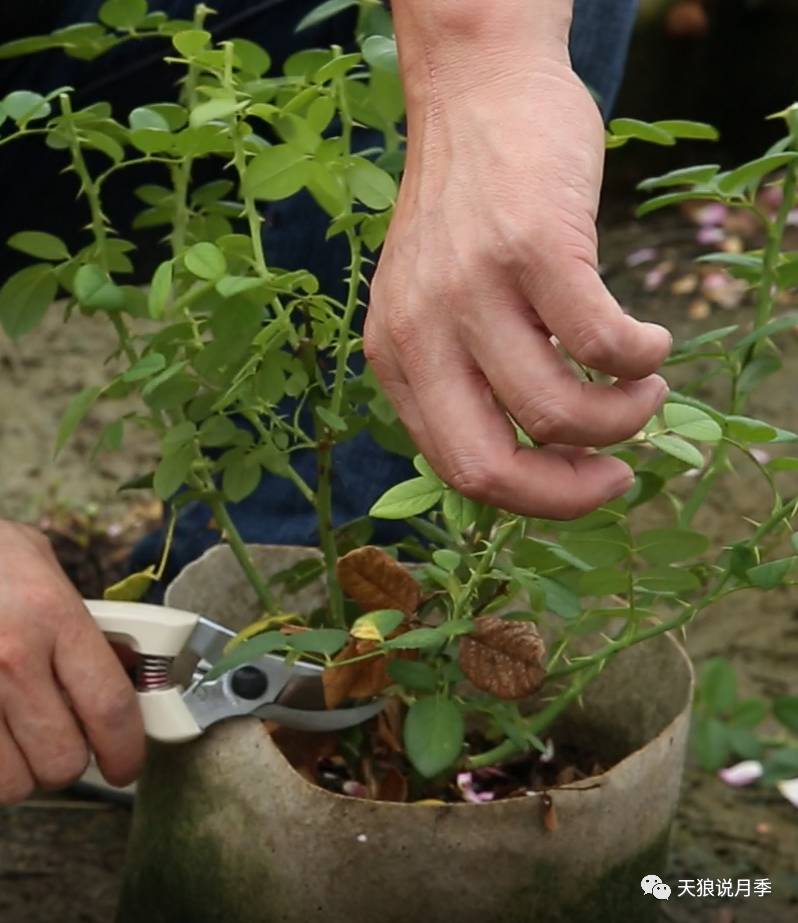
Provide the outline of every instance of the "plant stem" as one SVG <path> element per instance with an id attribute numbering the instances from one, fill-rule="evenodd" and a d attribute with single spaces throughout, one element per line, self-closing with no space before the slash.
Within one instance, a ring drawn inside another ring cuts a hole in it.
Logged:
<path id="1" fill-rule="evenodd" d="M 216 494 L 211 496 L 208 502 L 216 522 L 221 528 L 238 562 L 257 596 L 259 602 L 266 613 L 274 613 L 278 611 L 276 599 L 257 570 L 250 556 L 246 545 L 231 518 L 222 499 Z"/>
<path id="2" fill-rule="evenodd" d="M 530 736 L 538 736 L 571 704 L 579 697 L 590 682 L 600 673 L 604 662 L 593 666 L 576 677 L 566 691 L 553 700 L 526 723 L 526 729 Z M 503 743 L 488 751 L 468 758 L 467 765 L 469 769 L 478 769 L 498 765 L 523 751 L 524 747 L 507 738 Z"/>
<path id="3" fill-rule="evenodd" d="M 798 182 L 798 170 L 791 164 L 787 169 L 783 190 L 783 196 L 775 221 L 766 221 L 767 242 L 762 261 L 762 273 L 757 292 L 754 331 L 761 329 L 771 318 L 774 302 L 774 288 L 777 283 L 777 269 L 788 218 L 794 204 Z M 716 447 L 706 472 L 683 507 L 679 518 L 681 527 L 689 526 L 727 466 L 728 458 L 728 444 L 722 440 Z M 738 390 L 738 382 L 743 371 L 750 365 L 762 343 L 758 341 L 750 346 L 742 359 L 739 372 L 733 379 L 732 414 L 742 414 L 746 406 L 748 395 Z"/>
<path id="4" fill-rule="evenodd" d="M 516 532 L 520 524 L 520 520 L 515 517 L 498 526 L 494 535 L 471 574 L 468 581 L 455 602 L 451 617 L 454 621 L 461 617 L 466 606 L 474 592 L 485 575 L 493 564 L 497 555 Z"/>

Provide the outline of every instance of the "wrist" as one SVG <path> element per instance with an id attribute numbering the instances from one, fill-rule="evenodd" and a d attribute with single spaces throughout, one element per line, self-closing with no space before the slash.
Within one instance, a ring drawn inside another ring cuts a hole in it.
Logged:
<path id="1" fill-rule="evenodd" d="M 409 111 L 443 92 L 448 96 L 471 91 L 478 86 L 494 84 L 503 77 L 511 78 L 545 62 L 569 66 L 568 44 L 574 0 L 392 0 L 402 73 Z"/>

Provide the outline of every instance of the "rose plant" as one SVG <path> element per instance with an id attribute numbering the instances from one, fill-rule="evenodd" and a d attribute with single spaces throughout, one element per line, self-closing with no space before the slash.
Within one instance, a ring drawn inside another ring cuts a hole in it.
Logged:
<path id="1" fill-rule="evenodd" d="M 640 213 L 698 197 L 754 212 L 762 223 L 767 246 L 752 253 L 711 256 L 756 290 L 756 312 L 746 329 L 730 325 L 677 345 L 669 363 L 700 368 L 635 438 L 607 450 L 634 468 L 635 484 L 624 497 L 570 523 L 532 519 L 487 507 L 445 485 L 421 456 L 414 457 L 417 476 L 390 489 L 371 509 L 370 516 L 404 521 L 408 537 L 387 550 L 369 545 L 369 520 L 336 527 L 332 520 L 333 448 L 367 429 L 382 445 L 414 456 L 406 434 L 364 363 L 358 321 L 366 300 L 367 272 L 385 237 L 403 164 L 402 94 L 389 15 L 373 0 L 325 3 L 306 23 L 358 6 L 357 48 L 311 49 L 294 54 L 274 76 L 266 50 L 246 39 L 213 42 L 209 8 L 200 3 L 190 23 L 149 11 L 145 0 L 107 0 L 98 20 L 0 46 L 0 58 L 57 48 L 87 60 L 124 43 L 159 39 L 182 82 L 179 97 L 117 114 L 104 102 L 78 107 L 68 86 L 46 94 L 12 91 L 0 104 L 0 147 L 33 135 L 62 153 L 88 217 L 85 244 L 75 251 L 40 227 L 40 215 L 7 242 L 34 261 L 6 280 L 0 292 L 0 323 L 12 339 L 31 332 L 61 294 L 65 319 L 78 312 L 114 326 L 120 370 L 104 386 L 85 389 L 69 403 L 56 438 L 59 451 L 97 401 L 138 398 L 138 409 L 121 413 L 100 433 L 98 451 L 118 451 L 141 430 L 159 440 L 158 464 L 128 489 L 154 490 L 175 517 L 187 502 L 205 502 L 257 596 L 263 617 L 239 637 L 216 672 L 271 650 L 325 665 L 328 703 L 385 694 L 416 796 L 443 791 L 458 769 L 482 770 L 549 747 L 550 727 L 620 652 L 665 633 L 683 631 L 697 616 L 733 592 L 788 584 L 798 553 L 772 557 L 798 508 L 780 487 L 781 472 L 798 470 L 798 459 L 780 457 L 763 463 L 753 447 L 795 443 L 795 434 L 744 414 L 751 393 L 780 367 L 774 337 L 798 323 L 794 313 L 773 314 L 778 291 L 798 285 L 798 255 L 781 249 L 798 177 L 798 116 L 794 107 L 783 113 L 786 137 L 762 158 L 727 172 L 713 165 L 675 171 L 643 184 L 653 194 Z M 290 480 L 316 514 L 322 563 L 301 564 L 267 582 L 258 572 L 227 508 L 254 492 L 265 472 Z M 344 300 L 322 291 L 312 271 L 287 271 L 271 264 L 262 242 L 262 204 L 286 199 L 306 189 L 329 220 L 328 238 L 343 237 L 349 252 Z M 771 507 L 733 536 L 706 535 L 693 522 L 698 511 L 737 463 L 754 464 L 771 491 Z M 141 206 L 133 228 L 163 229 L 163 255 L 147 286 L 125 283 L 138 264 L 135 244 L 119 234 L 103 203 L 107 182 L 121 173 Z M 670 146 L 680 138 L 711 140 L 715 132 L 698 122 L 617 120 L 610 125 L 609 147 L 636 139 Z M 329 603 L 321 613 L 285 613 L 280 592 L 316 578 L 322 569 Z M 738 733 L 722 745 L 746 756 L 762 753 L 751 727 L 764 715 L 758 706 L 736 716 Z M 140 598 L 160 573 L 153 567 L 108 590 L 112 598 Z M 359 730 L 340 735 L 354 777 L 373 742 Z M 708 376 L 728 381 L 728 400 L 721 409 L 696 396 Z M 775 174 L 784 196 L 775 216 L 761 209 L 757 191 Z M 698 733 L 701 750 L 720 746 L 721 723 L 702 712 Z M 316 477 L 302 477 L 293 461 L 308 449 L 316 455 Z M 360 150 L 359 130 L 379 132 L 381 144 Z M 161 181 L 135 184 L 141 168 L 160 170 Z M 194 182 L 200 164 L 217 170 L 210 182 Z M 795 731 L 795 702 L 778 706 Z M 398 559 L 417 561 L 411 574 Z"/>

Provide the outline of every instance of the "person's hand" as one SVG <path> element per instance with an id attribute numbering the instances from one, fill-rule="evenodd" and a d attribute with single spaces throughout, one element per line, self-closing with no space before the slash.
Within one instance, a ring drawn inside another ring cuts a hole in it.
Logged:
<path id="1" fill-rule="evenodd" d="M 79 778 L 86 766 L 92 749 L 104 776 L 111 784 L 125 785 L 139 774 L 145 757 L 145 739 L 140 711 L 133 686 L 112 650 L 58 564 L 46 537 L 33 528 L 0 520 L 0 804 L 12 804 L 26 799 L 36 786 L 49 791 L 63 788 Z"/>
<path id="2" fill-rule="evenodd" d="M 607 446 L 635 435 L 658 408 L 667 393 L 665 380 L 653 374 L 670 352 L 671 335 L 661 326 L 640 323 L 625 315 L 598 276 L 595 222 L 604 160 L 604 126 L 594 101 L 571 69 L 566 54 L 537 54 L 530 48 L 524 58 L 515 53 L 510 70 L 490 57 L 475 78 L 464 83 L 462 75 L 481 66 L 468 60 L 438 66 L 419 91 L 408 85 L 409 145 L 407 166 L 395 214 L 373 284 L 365 334 L 365 353 L 417 446 L 441 477 L 466 496 L 518 513 L 558 519 L 577 517 L 624 493 L 632 484 L 632 471 L 620 460 L 585 451 L 559 448 Z M 550 334 L 582 365 L 618 378 L 613 386 L 582 382 L 550 341 Z M 537 450 L 519 447 L 508 414 L 540 446 Z M 403 63 L 423 84 L 421 57 Z M 484 76 L 492 65 L 493 80 Z"/>

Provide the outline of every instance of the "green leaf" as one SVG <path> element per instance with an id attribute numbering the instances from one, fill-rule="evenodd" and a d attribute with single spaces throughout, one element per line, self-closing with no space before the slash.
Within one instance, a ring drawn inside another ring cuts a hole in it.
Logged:
<path id="1" fill-rule="evenodd" d="M 25 231 L 14 234 L 8 241 L 9 246 L 19 251 L 42 260 L 57 261 L 67 260 L 71 257 L 65 244 L 59 237 L 43 232 L 35 231 Z"/>
<path id="2" fill-rule="evenodd" d="M 264 150 L 252 159 L 246 169 L 243 180 L 243 187 L 246 194 L 258 199 L 274 201 L 290 197 L 302 189 L 307 180 L 308 174 L 307 163 L 303 154 L 290 144 L 276 144 Z"/>
<path id="3" fill-rule="evenodd" d="M 226 119 L 244 107 L 247 102 L 239 102 L 232 96 L 228 98 L 216 98 L 200 103 L 192 109 L 190 116 L 190 123 L 192 127 L 197 127 L 213 121 Z"/>
<path id="4" fill-rule="evenodd" d="M 697 448 L 677 436 L 662 435 L 660 436 L 651 436 L 648 441 L 663 452 L 684 462 L 694 468 L 702 468 L 704 464 L 704 457 Z"/>
<path id="5" fill-rule="evenodd" d="M 163 316 L 168 302 L 171 296 L 173 277 L 173 262 L 169 260 L 162 263 L 154 273 L 148 293 L 148 309 L 150 317 L 157 320 Z"/>
<path id="6" fill-rule="evenodd" d="M 725 658 L 716 657 L 707 661 L 701 669 L 699 684 L 701 702 L 708 710 L 710 714 L 717 717 L 725 716 L 731 712 L 737 703 L 737 682 L 735 670 Z"/>
<path id="7" fill-rule="evenodd" d="M 34 264 L 23 269 L 10 277 L 0 290 L 0 323 L 10 338 L 17 339 L 35 328 L 39 323 L 54 299 L 58 288 L 58 284 L 50 264 Z"/>
<path id="8" fill-rule="evenodd" d="M 126 382 L 133 382 L 149 378 L 164 369 L 166 365 L 166 359 L 162 354 L 155 352 L 151 352 L 138 359 L 122 376 L 122 380 Z"/>
<path id="9" fill-rule="evenodd" d="M 289 646 L 294 650 L 306 653 L 314 653 L 331 656 L 335 655 L 348 643 L 349 636 L 347 632 L 339 629 L 314 629 L 309 631 L 290 635 L 288 639 Z"/>
<path id="10" fill-rule="evenodd" d="M 177 51 L 185 58 L 190 59 L 203 50 L 211 40 L 211 34 L 205 30 L 193 29 L 180 32 L 172 37 L 172 42 Z"/>
<path id="11" fill-rule="evenodd" d="M 326 426 L 335 432 L 345 432 L 347 429 L 347 425 L 344 419 L 327 408 L 323 406 L 318 406 L 315 408 L 318 416 Z"/>
<path id="12" fill-rule="evenodd" d="M 667 428 L 676 435 L 697 441 L 716 442 L 722 438 L 722 430 L 719 424 L 707 414 L 694 407 L 678 403 L 666 403 L 663 409 L 663 415 Z"/>
<path id="13" fill-rule="evenodd" d="M 699 763 L 705 771 L 714 772 L 726 765 L 731 755 L 731 748 L 725 726 L 715 718 L 699 718 L 695 722 L 692 740 Z"/>
<path id="14" fill-rule="evenodd" d="M 432 778 L 452 766 L 460 758 L 465 738 L 465 723 L 460 708 L 450 698 L 430 697 L 417 700 L 408 710 L 404 727 L 404 742 L 407 756 L 417 771 L 426 778 Z"/>
<path id="15" fill-rule="evenodd" d="M 686 191 L 684 192 L 676 192 L 664 194 L 650 199 L 642 204 L 636 209 L 635 214 L 638 217 L 643 217 L 653 212 L 669 206 L 681 204 L 682 203 L 702 200 L 717 201 L 722 201 L 722 197 L 718 193 L 710 192 Z"/>
<path id="16" fill-rule="evenodd" d="M 718 130 L 707 123 L 685 120 L 660 120 L 652 124 L 656 127 L 679 139 L 717 141 L 720 136 Z"/>
<path id="17" fill-rule="evenodd" d="M 166 118 L 154 109 L 147 107 L 139 107 L 132 110 L 128 117 L 130 128 L 134 130 L 147 129 L 169 132 L 170 126 Z"/>
<path id="18" fill-rule="evenodd" d="M 420 628 L 402 634 L 395 638 L 385 642 L 383 646 L 385 650 L 417 650 L 438 647 L 446 642 L 446 637 L 439 629 L 425 628 Z"/>
<path id="19" fill-rule="evenodd" d="M 359 157 L 353 157 L 347 169 L 347 178 L 353 196 L 369 208 L 380 211 L 391 207 L 396 199 L 397 191 L 396 182 L 392 176 L 365 158 Z"/>
<path id="20" fill-rule="evenodd" d="M 157 467 L 154 476 L 153 485 L 155 492 L 160 499 L 167 500 L 183 485 L 195 456 L 193 446 L 189 443 L 173 454 L 163 458 Z"/>
<path id="21" fill-rule="evenodd" d="M 748 570 L 746 575 L 753 585 L 763 589 L 772 589 L 782 584 L 798 559 L 798 555 L 761 564 Z"/>
<path id="22" fill-rule="evenodd" d="M 296 27 L 296 31 L 298 32 L 317 25 L 345 10 L 358 5 L 358 0 L 326 0 L 306 15 L 299 23 Z"/>
<path id="23" fill-rule="evenodd" d="M 756 189 L 767 175 L 781 168 L 798 160 L 798 153 L 791 152 L 787 153 L 768 155 L 757 159 L 743 165 L 725 175 L 718 180 L 717 187 L 724 195 L 741 195 L 746 192 L 751 192 Z"/>
<path id="24" fill-rule="evenodd" d="M 374 69 L 399 74 L 399 66 L 396 39 L 380 35 L 373 35 L 366 38 L 362 45 L 363 56 L 367 63 Z"/>
<path id="25" fill-rule="evenodd" d="M 223 253 L 215 244 L 205 241 L 193 245 L 186 253 L 184 257 L 185 266 L 192 274 L 202 279 L 211 281 L 222 278 L 227 269 L 227 262 Z"/>
<path id="26" fill-rule="evenodd" d="M 387 671 L 391 679 L 399 685 L 408 690 L 418 692 L 435 693 L 438 684 L 436 672 L 427 664 L 421 661 L 393 660 L 388 663 Z"/>
<path id="27" fill-rule="evenodd" d="M 763 339 L 768 338 L 776 334 L 793 328 L 798 325 L 798 312 L 793 311 L 781 314 L 766 324 L 756 329 L 746 336 L 740 339 L 733 347 L 737 350 L 742 351 L 746 350 Z"/>
<path id="28" fill-rule="evenodd" d="M 260 482 L 262 474 L 261 466 L 257 459 L 242 453 L 238 455 L 234 455 L 231 461 L 225 466 L 222 479 L 222 487 L 226 498 L 235 503 L 240 502 L 256 490 Z"/>
<path id="29" fill-rule="evenodd" d="M 51 112 L 51 105 L 42 94 L 24 90 L 8 93 L 3 100 L 1 106 L 6 115 L 20 125 L 33 119 L 47 118 Z"/>
<path id="30" fill-rule="evenodd" d="M 663 128 L 653 124 L 630 118 L 620 118 L 612 120 L 609 124 L 609 129 L 616 138 L 631 138 L 665 146 L 672 146 L 676 143 L 673 135 Z"/>
<path id="31" fill-rule="evenodd" d="M 136 602 L 141 600 L 157 579 L 155 567 L 151 565 L 142 571 L 128 576 L 103 591 L 103 600 L 109 600 L 127 602 Z"/>
<path id="32" fill-rule="evenodd" d="M 462 561 L 461 555 L 457 552 L 450 549 L 437 549 L 432 555 L 434 563 L 443 570 L 449 573 L 453 573 L 460 565 Z"/>
<path id="33" fill-rule="evenodd" d="M 581 602 L 577 594 L 560 582 L 547 577 L 540 577 L 539 582 L 543 590 L 546 607 L 563 618 L 570 619 L 578 617 L 582 611 Z"/>
<path id="34" fill-rule="evenodd" d="M 770 442 L 777 438 L 778 432 L 775 428 L 764 422 L 743 416 L 731 415 L 726 418 L 725 431 L 727 438 L 745 444 L 760 444 Z"/>
<path id="35" fill-rule="evenodd" d="M 259 77 L 266 73 L 271 65 L 271 58 L 266 50 L 254 42 L 246 39 L 237 38 L 232 40 L 235 55 L 240 65 L 240 69 L 252 76 Z"/>
<path id="36" fill-rule="evenodd" d="M 671 595 L 678 595 L 691 592 L 700 588 L 700 582 L 694 574 L 686 569 L 667 566 L 658 566 L 652 568 L 641 575 L 637 584 L 638 589 L 656 594 Z"/>
<path id="37" fill-rule="evenodd" d="M 562 538 L 562 545 L 571 554 L 591 567 L 604 567 L 616 564 L 628 557 L 630 553 L 630 538 L 625 528 L 617 525 L 613 525 L 593 532 L 577 533 L 567 533 Z"/>
<path id="38" fill-rule="evenodd" d="M 239 644 L 228 654 L 218 661 L 205 676 L 203 682 L 215 679 L 241 666 L 255 662 L 264 655 L 288 649 L 288 636 L 278 631 L 265 631 Z"/>
<path id="39" fill-rule="evenodd" d="M 786 696 L 775 699 L 773 703 L 773 713 L 777 720 L 786 728 L 794 733 L 798 733 L 798 696 Z"/>
<path id="40" fill-rule="evenodd" d="M 709 548 L 709 539 L 702 534 L 691 530 L 675 528 L 669 529 L 655 529 L 646 531 L 637 536 L 636 543 L 638 552 L 649 564 L 669 564 L 679 561 L 684 561 L 704 553 Z"/>
<path id="41" fill-rule="evenodd" d="M 206 419 L 202 424 L 199 431 L 199 441 L 202 446 L 213 447 L 219 447 L 233 443 L 240 432 L 235 425 L 228 417 L 218 415 Z"/>
<path id="42" fill-rule="evenodd" d="M 649 178 L 639 183 L 637 188 L 642 191 L 647 191 L 674 186 L 700 184 L 709 182 L 720 170 L 720 166 L 716 164 L 711 164 L 678 169 L 659 176 Z"/>
<path id="43" fill-rule="evenodd" d="M 680 353 L 691 352 L 707 344 L 717 342 L 736 332 L 740 326 L 735 324 L 720 328 L 717 328 L 678 344 L 675 351 Z"/>
<path id="44" fill-rule="evenodd" d="M 369 515 L 375 518 L 388 519 L 403 519 L 421 514 L 429 510 L 441 499 L 443 492 L 443 486 L 432 482 L 425 478 L 416 478 L 395 486 L 387 491 L 370 509 Z"/>
<path id="45" fill-rule="evenodd" d="M 100 310 L 111 311 L 119 310 L 124 307 L 125 301 L 124 291 L 114 283 L 109 274 L 96 264 L 90 263 L 79 268 L 74 279 L 74 294 L 78 301 L 86 307 Z"/>
<path id="46" fill-rule="evenodd" d="M 398 610 L 386 609 L 384 610 L 376 610 L 365 614 L 356 619 L 350 630 L 352 637 L 362 640 L 370 640 L 382 642 L 400 626 L 405 618 L 405 614 Z"/>
<path id="47" fill-rule="evenodd" d="M 133 29 L 139 25 L 148 13 L 148 6 L 146 0 L 107 0 L 100 8 L 98 16 L 101 22 L 112 28 L 123 30 Z"/>
<path id="48" fill-rule="evenodd" d="M 54 452 L 55 457 L 59 454 L 74 433 L 78 426 L 104 389 L 96 385 L 85 389 L 71 399 L 59 423 Z"/>
<path id="49" fill-rule="evenodd" d="M 629 591 L 629 576 L 625 571 L 614 568 L 601 568 L 579 575 L 579 591 L 585 595 L 600 596 L 623 594 Z"/>
<path id="50" fill-rule="evenodd" d="M 776 355 L 761 355 L 756 357 L 745 366 L 737 382 L 737 395 L 746 395 L 752 393 L 763 381 L 782 369 L 782 363 Z"/>
<path id="51" fill-rule="evenodd" d="M 453 523 L 458 530 L 462 532 L 469 528 L 475 522 L 478 511 L 478 507 L 475 502 L 462 496 L 456 490 L 448 489 L 444 491 L 443 512 L 446 519 Z"/>

